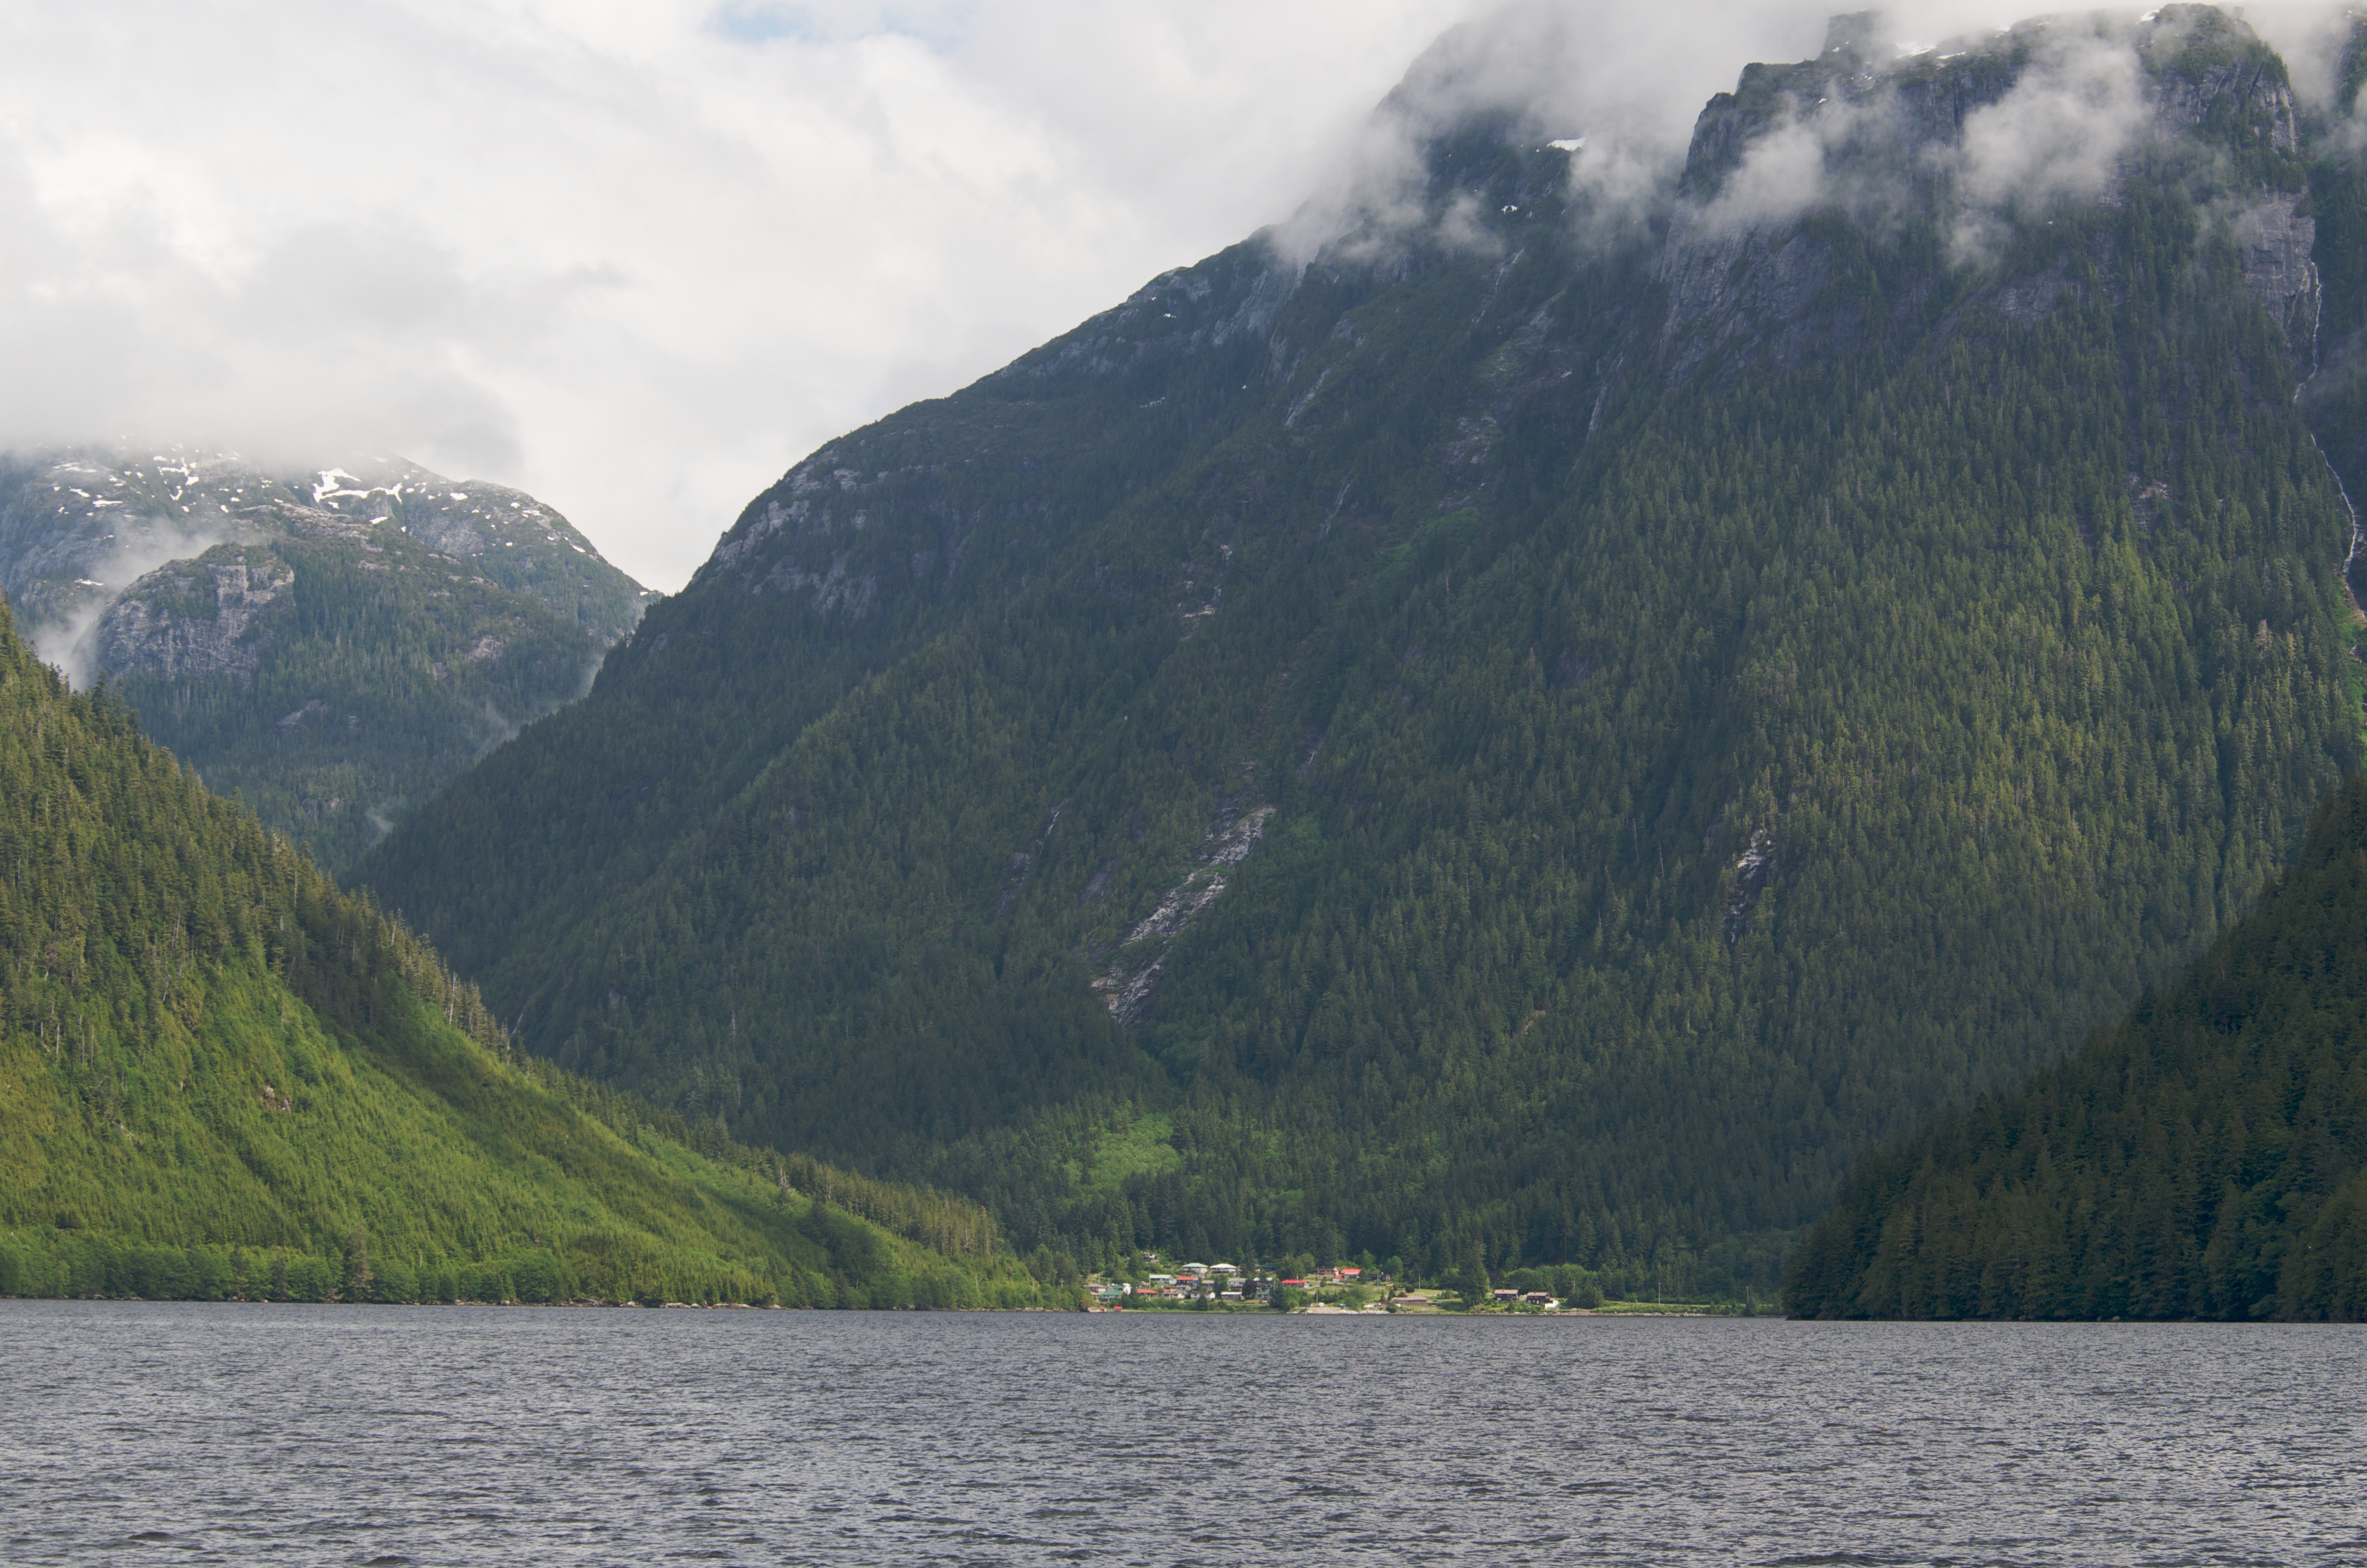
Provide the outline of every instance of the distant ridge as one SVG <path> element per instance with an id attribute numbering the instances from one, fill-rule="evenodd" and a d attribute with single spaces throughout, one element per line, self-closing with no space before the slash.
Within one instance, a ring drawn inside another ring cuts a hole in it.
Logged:
<path id="1" fill-rule="evenodd" d="M 521 726 L 581 694 L 606 648 L 630 630 L 651 598 L 553 509 L 508 487 L 452 480 L 401 460 L 378 459 L 291 474 L 219 452 L 72 449 L 0 456 L 0 581 L 36 647 L 81 683 L 109 680 L 155 738 L 338 873 L 402 814 Z"/>

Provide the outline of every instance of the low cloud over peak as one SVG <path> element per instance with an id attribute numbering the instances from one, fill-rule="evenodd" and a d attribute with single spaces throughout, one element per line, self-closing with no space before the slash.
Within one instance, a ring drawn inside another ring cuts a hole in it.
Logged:
<path id="1" fill-rule="evenodd" d="M 0 348 L 16 372 L 0 393 L 0 446 L 121 438 L 221 446 L 300 463 L 391 448 L 447 472 L 505 479 L 549 497 L 643 581 L 678 585 L 749 496 L 831 436 L 914 398 L 946 393 L 1136 288 L 1306 204 L 1319 215 L 1388 194 L 1424 129 L 1485 109 L 1570 147 L 1573 176 L 1614 207 L 1663 188 L 1702 104 L 1751 59 L 1796 60 L 1820 47 L 1826 6 L 1719 0 L 1648 8 L 1587 0 L 1358 0 L 1082 7 L 1048 0 L 654 0 L 650 5 L 374 0 L 331 7 L 278 0 L 108 0 L 68 8 L 0 0 Z M 1891 32 L 1933 39 L 2016 19 L 2000 6 L 1899 7 Z M 2001 121 L 1967 178 L 2076 178 L 2077 164 L 2037 163 Z"/>
<path id="2" fill-rule="evenodd" d="M 1287 212 L 1332 146 L 1459 7 L 1450 0 L 1314 3 L 1283 17 L 1238 0 L 1195 7 L 1078 8 L 1033 0 L 910 6 L 563 5 L 534 1 L 365 0 L 350 5 L 107 2 L 82 7 L 1 5 L 0 349 L 17 372 L 0 393 L 0 447 L 91 440 L 181 441 L 308 461 L 355 450 L 402 450 L 440 469 L 518 482 L 576 515 L 620 564 L 655 584 L 679 584 L 745 500 L 798 457 L 850 425 L 980 375 L 1152 276 Z"/>

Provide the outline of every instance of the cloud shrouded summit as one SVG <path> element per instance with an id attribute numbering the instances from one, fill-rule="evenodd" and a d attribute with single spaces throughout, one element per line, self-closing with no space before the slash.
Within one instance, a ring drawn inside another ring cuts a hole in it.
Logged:
<path id="1" fill-rule="evenodd" d="M 744 498 L 821 439 L 909 399 L 950 390 L 1158 270 L 1289 209 L 1328 142 L 1370 106 L 1441 23 L 1439 0 L 1308 6 L 1281 17 L 1243 3 L 1198 7 L 1187 25 L 1148 6 L 947 6 L 877 16 L 857 6 L 576 6 L 375 0 L 352 6 L 179 5 L 0 7 L 0 349 L 17 371 L 0 398 L 0 446 L 117 439 L 229 446 L 266 460 L 326 461 L 345 451 L 397 450 L 450 472 L 507 479 L 554 498 L 635 574 L 664 585 L 685 578 Z"/>
<path id="2" fill-rule="evenodd" d="M 664 587 L 683 581 L 745 497 L 828 437 L 911 399 L 946 393 L 1173 266 L 1305 208 L 1304 223 L 1389 187 L 1413 138 L 1471 111 L 1505 110 L 1586 142 L 1573 171 L 1615 198 L 1663 179 L 1701 103 L 1750 59 L 1795 59 L 1821 38 L 1826 6 L 1529 4 L 1487 11 L 1462 0 L 1082 8 L 1034 0 L 881 6 L 696 0 L 634 7 L 386 0 L 345 6 L 115 4 L 59 9 L 20 2 L 0 8 L 0 350 L 17 372 L 0 394 L 0 446 L 118 439 L 233 446 L 267 461 L 395 449 L 439 469 L 517 482 L 567 510 L 629 571 Z M 1929 37 L 2013 19 L 2001 6 L 1905 6 L 1893 30 Z"/>

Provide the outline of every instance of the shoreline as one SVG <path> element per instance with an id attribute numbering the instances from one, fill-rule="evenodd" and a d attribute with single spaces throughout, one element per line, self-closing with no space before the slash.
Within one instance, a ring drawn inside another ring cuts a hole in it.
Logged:
<path id="1" fill-rule="evenodd" d="M 96 1295 L 55 1296 L 0 1295 L 0 1303 L 40 1302 L 252 1307 L 610 1311 L 692 1311 L 1095 1315 L 1199 1318 L 1378 1317 L 1476 1320 L 1519 1320 L 1583 1318 L 1782 1318 L 1783 1313 L 1720 1311 L 1714 1307 L 1652 1307 L 1638 1309 L 1569 1309 L 1547 1313 L 1481 1311 L 1358 1309 L 1319 1306 L 1278 1313 L 1265 1308 L 1226 1306 L 1214 1308 L 1019 1307 L 821 1307 L 741 1303 L 646 1303 L 579 1300 L 542 1303 L 517 1301 L 395 1302 L 281 1301 L 236 1298 L 215 1299 Z"/>

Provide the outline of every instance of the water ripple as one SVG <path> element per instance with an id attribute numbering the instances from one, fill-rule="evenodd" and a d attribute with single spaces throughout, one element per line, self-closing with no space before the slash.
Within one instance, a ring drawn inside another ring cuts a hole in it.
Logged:
<path id="1" fill-rule="evenodd" d="M 411 1564 L 683 1561 L 773 1564 L 1305 1563 L 1551 1562 L 1982 1568 L 2065 1563 L 2367 1564 L 2367 1488 L 2358 1484 L 2367 1409 L 2367 1330 L 2259 1325 L 1840 1325 L 1767 1322 L 759 1314 L 301 1308 L 0 1302 L 0 1552 L 12 1563 L 253 1562 Z"/>

